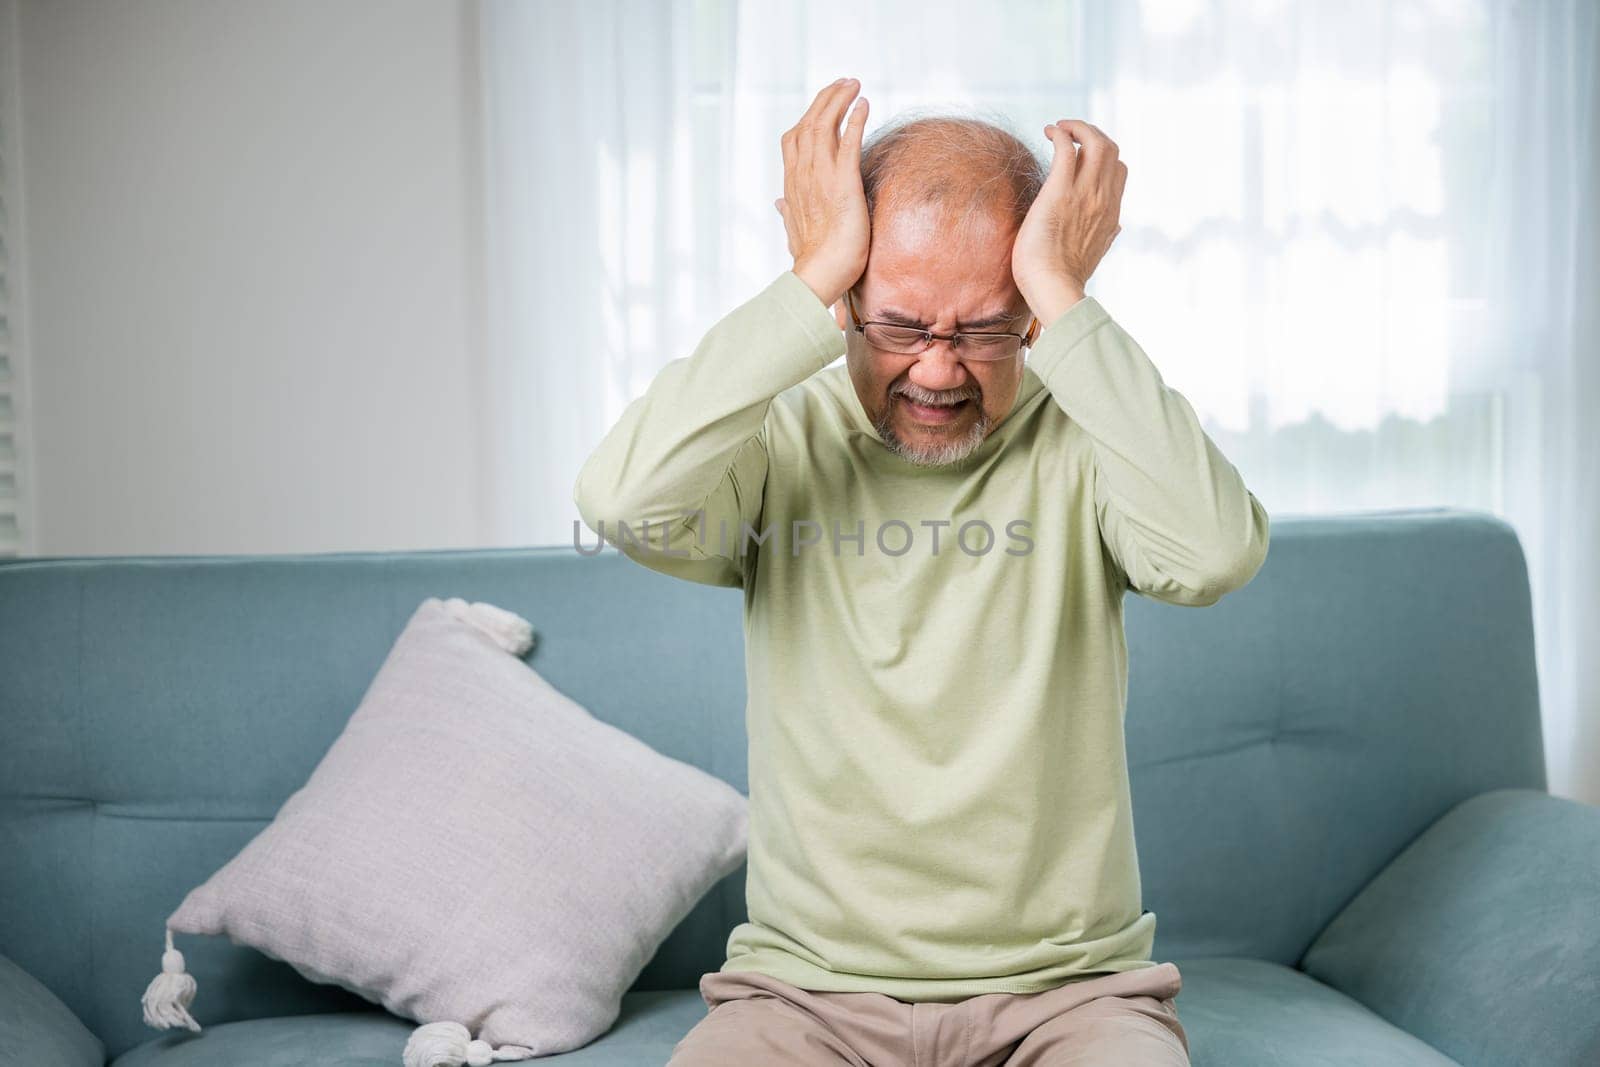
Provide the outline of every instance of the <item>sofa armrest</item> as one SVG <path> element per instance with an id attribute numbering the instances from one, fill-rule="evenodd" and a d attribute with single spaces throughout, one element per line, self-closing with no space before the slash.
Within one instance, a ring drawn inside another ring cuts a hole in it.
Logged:
<path id="1" fill-rule="evenodd" d="M 1300 964 L 1305 972 L 1352 997 L 1467 1066 L 1524 1063 L 1558 1067 L 1600 1064 L 1600 839 L 1600 808 L 1530 789 L 1496 789 L 1460 802 L 1411 843 L 1353 899 L 1314 941 Z"/>
<path id="2" fill-rule="evenodd" d="M 44 985 L 9 958 L 0 954 L 0 1067 L 103 1067 L 106 1060 L 103 1042 L 87 1028 L 72 1010 Z"/>

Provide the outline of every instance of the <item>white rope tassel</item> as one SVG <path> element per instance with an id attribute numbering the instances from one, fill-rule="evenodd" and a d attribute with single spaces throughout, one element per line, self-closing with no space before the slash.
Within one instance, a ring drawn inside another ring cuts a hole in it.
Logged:
<path id="1" fill-rule="evenodd" d="M 453 616 L 476 626 L 486 633 L 507 651 L 521 658 L 533 647 L 534 639 L 531 623 L 512 612 L 485 602 L 468 602 L 458 596 L 443 600 L 445 607 Z"/>
<path id="2" fill-rule="evenodd" d="M 150 982 L 142 998 L 144 1023 L 152 1027 L 165 1030 L 181 1026 L 197 1032 L 202 1028 L 187 1010 L 197 993 L 197 984 L 193 976 L 185 972 L 183 954 L 174 948 L 172 931 L 169 927 L 166 931 L 166 948 L 162 957 L 162 972 Z"/>
<path id="3" fill-rule="evenodd" d="M 532 1050 L 524 1046 L 504 1045 L 497 1049 L 483 1041 L 471 1039 L 469 1030 L 459 1022 L 427 1023 L 414 1030 L 405 1047 L 403 1055 L 404 1067 L 482 1067 L 495 1061 L 521 1060 L 533 1057 Z"/>

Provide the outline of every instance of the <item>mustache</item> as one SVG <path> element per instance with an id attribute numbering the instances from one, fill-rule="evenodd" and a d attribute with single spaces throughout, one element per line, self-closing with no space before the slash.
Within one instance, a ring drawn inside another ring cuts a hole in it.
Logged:
<path id="1" fill-rule="evenodd" d="M 981 399 L 981 391 L 975 386 L 969 386 L 957 389 L 937 392 L 925 389 L 913 383 L 907 382 L 890 389 L 890 396 L 903 396 L 914 403 L 925 405 L 953 405 L 967 399 L 977 400 Z"/>

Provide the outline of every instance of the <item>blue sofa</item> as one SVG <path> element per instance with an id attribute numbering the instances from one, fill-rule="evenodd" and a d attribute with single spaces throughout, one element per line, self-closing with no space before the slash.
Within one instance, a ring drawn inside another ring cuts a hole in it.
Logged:
<path id="1" fill-rule="evenodd" d="M 1145 903 L 1159 916 L 1155 958 L 1176 961 L 1186 981 L 1177 1002 L 1196 1065 L 1600 1065 L 1600 810 L 1547 794 L 1526 564 L 1512 528 L 1484 513 L 1434 509 L 1275 519 L 1270 557 L 1252 584 L 1205 610 L 1127 597 L 1131 673 L 1127 731 Z M 608 551 L 594 558 L 563 547 L 274 556 L 41 558 L 0 564 L 0 1063 L 156 1067 L 397 1063 L 412 1023 L 223 938 L 189 937 L 182 947 L 201 990 L 194 1007 L 204 1032 L 153 1032 L 141 1022 L 140 995 L 160 964 L 164 916 L 266 824 L 333 742 L 412 610 L 430 594 L 490 601 L 529 617 L 541 635 L 532 665 L 599 716 L 747 791 L 739 592 L 671 580 Z M 673 1045 L 705 1012 L 696 981 L 721 963 L 727 932 L 744 917 L 742 866 L 702 900 L 641 974 L 614 1028 L 589 1046 L 551 1059 L 582 1066 L 664 1064 Z"/>

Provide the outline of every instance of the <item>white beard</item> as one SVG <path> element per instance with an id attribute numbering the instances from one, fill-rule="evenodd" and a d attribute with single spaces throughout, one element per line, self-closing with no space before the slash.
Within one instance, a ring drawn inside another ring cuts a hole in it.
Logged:
<path id="1" fill-rule="evenodd" d="M 874 427 L 880 437 L 893 453 L 918 466 L 936 467 L 956 463 L 972 454 L 986 438 L 990 420 L 980 406 L 978 419 L 967 432 L 958 438 L 923 447 L 914 447 L 901 440 L 894 432 L 890 422 L 895 398 L 891 398 Z"/>

